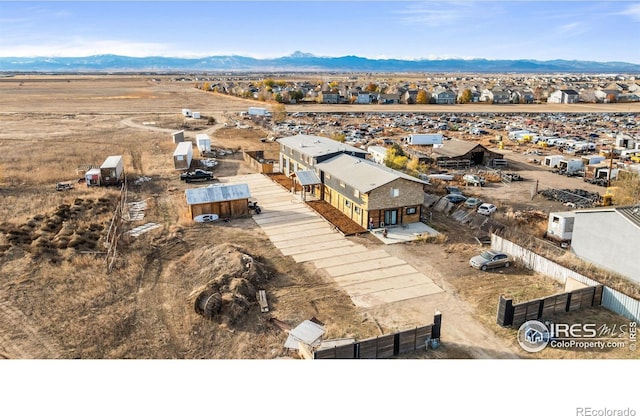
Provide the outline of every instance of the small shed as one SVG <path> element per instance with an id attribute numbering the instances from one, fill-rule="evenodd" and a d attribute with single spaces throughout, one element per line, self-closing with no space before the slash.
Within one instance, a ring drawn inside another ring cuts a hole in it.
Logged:
<path id="1" fill-rule="evenodd" d="M 548 225 L 546 233 L 547 238 L 560 242 L 570 242 L 572 238 L 574 222 L 575 220 L 575 212 L 571 211 L 567 212 L 553 212 L 549 214 Z"/>
<path id="2" fill-rule="evenodd" d="M 179 143 L 184 142 L 184 130 L 182 130 L 172 133 L 172 139 L 174 144 L 178 144 Z"/>
<path id="3" fill-rule="evenodd" d="M 190 167 L 193 155 L 192 142 L 188 141 L 178 143 L 173 155 L 174 164 L 175 170 L 188 170 Z"/>
<path id="4" fill-rule="evenodd" d="M 211 151 L 211 141 L 210 137 L 206 134 L 197 134 L 196 137 L 196 144 L 200 153 L 200 154 Z"/>
<path id="5" fill-rule="evenodd" d="M 189 189 L 185 191 L 186 200 L 192 219 L 199 215 L 206 214 L 216 214 L 221 218 L 236 218 L 250 215 L 248 205 L 251 195 L 247 184 L 217 184 L 205 187 Z"/>

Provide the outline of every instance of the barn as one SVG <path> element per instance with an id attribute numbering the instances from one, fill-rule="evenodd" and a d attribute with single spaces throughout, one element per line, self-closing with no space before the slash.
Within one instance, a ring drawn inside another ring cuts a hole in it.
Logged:
<path id="1" fill-rule="evenodd" d="M 248 184 L 217 184 L 204 187 L 188 189 L 185 192 L 186 200 L 189 210 L 192 219 L 199 215 L 206 214 L 216 214 L 221 218 L 236 218 L 250 215 L 248 206 L 250 195 Z"/>
<path id="2" fill-rule="evenodd" d="M 503 159 L 503 155 L 488 149 L 480 143 L 462 140 L 452 139 L 443 143 L 442 147 L 434 147 L 432 153 L 432 159 L 440 165 L 444 165 L 451 161 L 460 162 L 464 162 L 468 161 L 470 165 L 489 165 L 494 159 Z"/>

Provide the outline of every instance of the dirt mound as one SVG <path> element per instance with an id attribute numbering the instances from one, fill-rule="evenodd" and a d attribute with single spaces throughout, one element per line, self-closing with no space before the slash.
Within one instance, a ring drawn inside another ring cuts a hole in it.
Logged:
<path id="1" fill-rule="evenodd" d="M 196 313 L 223 324 L 230 325 L 237 324 L 250 308 L 258 308 L 256 300 L 256 292 L 270 279 L 271 274 L 260 261 L 241 248 L 232 244 L 226 243 L 220 245 L 198 249 L 184 256 L 185 272 L 192 272 L 192 279 L 195 288 L 188 299 L 193 302 Z"/>

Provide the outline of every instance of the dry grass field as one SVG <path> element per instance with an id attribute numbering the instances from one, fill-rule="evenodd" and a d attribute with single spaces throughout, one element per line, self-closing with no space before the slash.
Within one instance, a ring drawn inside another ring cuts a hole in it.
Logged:
<path id="1" fill-rule="evenodd" d="M 159 82 L 144 76 L 25 76 L 0 79 L 0 239 L 0 357 L 13 358 L 274 358 L 288 355 L 282 348 L 287 334 L 268 321 L 271 316 L 292 326 L 314 316 L 326 325 L 326 338 L 356 337 L 360 339 L 385 333 L 392 327 L 355 308 L 347 295 L 322 273 L 281 255 L 252 219 L 195 225 L 188 216 L 184 195 L 185 186 L 172 166 L 171 132 L 184 129 L 187 140 L 194 140 L 197 132 L 211 135 L 213 148 L 231 149 L 234 153 L 221 159 L 214 175 L 227 176 L 251 172 L 242 160 L 240 150 L 264 150 L 269 158 L 277 155 L 278 145 L 259 141 L 269 133 L 258 128 L 240 129 L 224 127 L 234 112 L 244 111 L 255 102 L 203 92 L 190 83 L 174 82 L 165 77 Z M 495 345 L 496 351 L 518 353 L 513 336 L 490 321 L 499 291 L 507 289 L 514 296 L 529 299 L 557 292 L 559 288 L 538 276 L 516 268 L 508 274 L 484 274 L 470 270 L 466 262 L 478 247 L 452 236 L 451 241 L 442 244 L 420 243 L 390 249 L 432 271 L 437 283 L 469 304 L 483 323 L 503 337 L 503 345 Z M 78 180 L 80 166 L 100 165 L 107 156 L 123 154 L 129 182 L 128 201 L 146 201 L 145 222 L 156 222 L 162 227 L 136 238 L 122 238 L 113 272 L 106 272 L 104 239 L 119 192 L 111 188 L 90 188 L 78 183 L 72 191 L 56 192 L 56 182 Z M 194 311 L 194 299 L 204 287 L 224 287 L 221 303 L 225 312 L 211 320 L 204 319 Z M 474 358 L 473 346 L 444 345 L 432 357 L 453 358 Z M 262 315 L 252 298 L 259 287 L 267 290 L 272 311 Z M 260 276 L 245 276 L 244 260 L 248 256 L 261 268 Z M 180 113 L 182 107 L 202 112 L 202 120 L 185 120 Z M 428 111 L 476 111 L 470 106 L 451 108 L 430 106 Z M 415 106 L 399 106 L 392 111 L 415 111 Z M 324 106 L 309 106 L 307 111 L 330 111 Z M 149 179 L 138 186 L 130 182 L 141 176 Z M 210 115 L 217 121 L 213 126 L 205 124 Z M 387 106 L 370 111 L 390 111 Z M 357 111 L 341 106 L 342 111 Z"/>

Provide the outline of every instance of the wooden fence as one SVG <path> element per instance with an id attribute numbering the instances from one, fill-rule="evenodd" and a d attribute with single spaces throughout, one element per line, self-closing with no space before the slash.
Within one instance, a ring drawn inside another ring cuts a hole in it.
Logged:
<path id="1" fill-rule="evenodd" d="M 518 327 L 528 320 L 538 320 L 550 317 L 555 314 L 568 312 L 600 305 L 602 301 L 603 285 L 598 285 L 572 291 L 526 302 L 515 305 L 514 306 L 511 299 L 500 296 L 497 314 L 497 323 L 504 327 Z"/>
<path id="2" fill-rule="evenodd" d="M 313 359 L 379 359 L 390 358 L 399 355 L 425 349 L 427 344 L 431 339 L 440 339 L 441 323 L 441 314 L 437 313 L 434 317 L 434 323 L 430 325 L 355 342 L 350 344 L 338 346 L 331 348 L 313 351 Z"/>
<path id="3" fill-rule="evenodd" d="M 250 165 L 252 169 L 264 174 L 273 173 L 274 169 L 274 161 L 270 160 L 264 159 L 264 151 L 243 151 L 243 157 L 244 161 Z"/>

